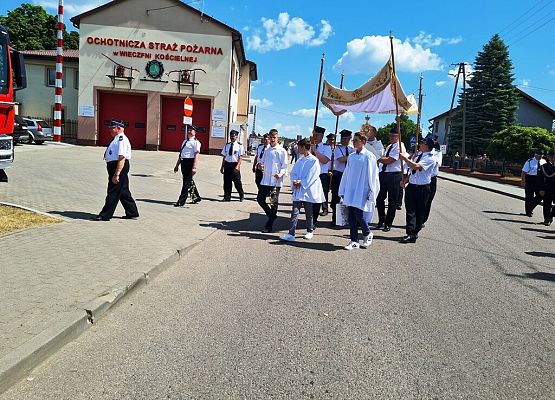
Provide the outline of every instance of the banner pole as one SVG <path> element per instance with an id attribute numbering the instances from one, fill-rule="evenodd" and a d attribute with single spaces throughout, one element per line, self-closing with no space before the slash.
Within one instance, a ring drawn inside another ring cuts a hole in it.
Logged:
<path id="1" fill-rule="evenodd" d="M 423 101 L 422 92 L 422 88 L 423 76 L 421 73 L 420 78 L 419 88 L 418 107 L 417 121 L 416 136 L 416 143 L 414 151 L 414 154 L 416 154 L 416 150 L 418 146 L 419 140 L 419 134 L 421 130 L 420 123 L 421 125 L 421 117 L 422 99 Z"/>
<path id="2" fill-rule="evenodd" d="M 391 30 L 389 35 L 390 41 L 391 55 L 392 67 L 391 80 L 395 102 L 396 116 L 397 127 L 397 131 L 399 135 L 399 151 L 401 154 L 402 146 L 402 135 L 400 123 L 399 107 L 398 102 L 396 81 L 397 81 L 396 75 L 394 53 L 393 36 Z M 403 163 L 402 159 L 399 159 L 401 166 L 401 171 L 403 171 Z"/>
<path id="3" fill-rule="evenodd" d="M 314 121 L 313 128 L 313 132 L 317 124 L 318 112 L 318 108 L 320 100 L 320 96 L 322 83 L 323 69 L 325 58 L 325 53 L 322 53 L 321 63 L 319 79 L 317 94 L 316 104 Z"/>

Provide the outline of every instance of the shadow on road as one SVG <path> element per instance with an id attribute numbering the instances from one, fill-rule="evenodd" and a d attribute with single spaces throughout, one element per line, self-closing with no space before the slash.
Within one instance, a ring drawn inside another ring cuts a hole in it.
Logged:
<path id="1" fill-rule="evenodd" d="M 89 212 L 73 211 L 51 211 L 50 214 L 60 215 L 61 216 L 66 218 L 84 220 L 89 220 L 93 217 L 97 217 L 97 214 L 87 213 Z"/>
<path id="2" fill-rule="evenodd" d="M 537 251 L 529 251 L 524 253 L 532 256 L 541 257 L 555 258 L 555 254 L 554 253 L 550 253 Z"/>
<path id="3" fill-rule="evenodd" d="M 520 216 L 524 216 L 526 214 L 521 213 L 517 213 L 505 212 L 488 210 L 484 210 L 481 212 L 485 213 L 490 214 L 511 215 Z"/>
<path id="4" fill-rule="evenodd" d="M 532 273 L 526 273 L 522 275 L 510 274 L 506 274 L 506 277 L 507 276 L 526 279 L 531 279 L 547 281 L 551 282 L 555 282 L 555 274 L 543 272 L 536 272 Z"/>
<path id="5" fill-rule="evenodd" d="M 491 218 L 491 220 L 496 221 L 503 222 L 507 222 L 532 225 L 537 225 L 537 223 L 535 222 L 518 220 L 514 220 L 501 218 Z"/>
<path id="6" fill-rule="evenodd" d="M 522 227 L 521 230 L 531 231 L 534 232 L 542 233 L 555 234 L 555 230 L 551 229 L 540 229 L 536 228 Z"/>
<path id="7" fill-rule="evenodd" d="M 174 204 L 176 202 L 172 201 L 168 201 L 151 199 L 136 199 L 137 202 L 142 202 L 156 204 L 166 205 L 170 206 Z"/>

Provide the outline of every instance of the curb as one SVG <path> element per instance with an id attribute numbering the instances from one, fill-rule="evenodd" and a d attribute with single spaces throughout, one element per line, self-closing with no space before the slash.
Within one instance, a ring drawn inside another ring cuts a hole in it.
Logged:
<path id="1" fill-rule="evenodd" d="M 86 304 L 83 310 L 78 309 L 65 312 L 61 318 L 57 318 L 53 324 L 0 360 L 0 394 L 4 393 L 13 385 L 20 381 L 31 371 L 67 344 L 76 339 L 93 324 L 100 319 L 113 307 L 128 295 L 143 286 L 148 285 L 149 280 L 154 278 L 166 269 L 179 261 L 185 254 L 214 233 L 216 229 L 205 238 L 186 247 L 180 248 L 167 258 L 153 267 L 147 272 L 129 277 L 131 283 L 123 287 L 113 289 L 101 294 L 95 299 Z"/>
<path id="2" fill-rule="evenodd" d="M 524 196 L 514 194 L 505 192 L 504 191 L 480 185 L 462 181 L 444 176 L 445 175 L 438 175 L 438 178 L 441 179 L 457 183 L 476 188 L 484 190 L 503 195 L 509 197 L 521 200 L 525 200 Z"/>
<path id="3" fill-rule="evenodd" d="M 60 216 L 54 215 L 34 209 L 16 204 L 0 201 L 0 205 L 8 206 L 10 207 L 22 209 L 28 211 L 45 216 L 46 217 L 50 217 L 50 218 L 65 222 L 68 220 Z"/>

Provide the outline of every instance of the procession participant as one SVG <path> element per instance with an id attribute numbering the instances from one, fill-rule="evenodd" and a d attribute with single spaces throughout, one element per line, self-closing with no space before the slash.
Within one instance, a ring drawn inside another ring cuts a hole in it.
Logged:
<path id="1" fill-rule="evenodd" d="M 314 155 L 310 154 L 310 141 L 306 139 L 300 139 L 297 144 L 297 149 L 302 156 L 295 164 L 290 174 L 292 193 L 292 202 L 291 225 L 288 233 L 280 238 L 285 241 L 295 241 L 295 233 L 299 217 L 301 207 L 304 207 L 306 217 L 307 231 L 303 238 L 310 239 L 313 237 L 313 225 L 312 204 L 324 201 L 324 195 L 321 182 L 319 177 L 320 173 L 320 166 L 319 162 Z"/>
<path id="2" fill-rule="evenodd" d="M 339 188 L 343 173 L 345 169 L 348 156 L 354 151 L 354 148 L 349 145 L 351 140 L 352 132 L 348 130 L 344 129 L 339 132 L 340 136 L 340 144 L 335 146 L 333 155 L 334 161 L 333 175 L 332 179 L 331 190 L 332 195 L 331 199 L 332 219 L 332 226 L 335 226 L 336 222 L 336 206 L 340 201 Z"/>
<path id="3" fill-rule="evenodd" d="M 374 209 L 376 200 L 380 187 L 376 157 L 364 147 L 367 137 L 363 134 L 357 134 L 353 139 L 354 152 L 348 156 L 347 164 L 342 177 L 339 189 L 339 194 L 343 199 L 343 204 L 348 207 L 350 231 L 350 242 L 344 249 L 351 250 L 361 247 L 366 248 L 371 244 L 373 237 L 367 218 L 365 218 L 364 213 L 372 213 Z M 358 226 L 362 227 L 363 243 L 359 246 L 358 235 Z"/>
<path id="4" fill-rule="evenodd" d="M 380 179 L 380 192 L 377 197 L 376 204 L 379 220 L 376 229 L 383 228 L 384 233 L 390 231 L 392 225 L 396 214 L 399 193 L 402 176 L 401 163 L 399 156 L 399 146 L 401 146 L 401 152 L 405 152 L 405 147 L 400 141 L 400 136 L 395 126 L 390 130 L 390 142 L 385 151 L 385 155 L 378 160 L 381 164 L 379 167 L 380 171 L 379 175 Z M 387 216 L 385 212 L 385 200 L 387 196 L 388 202 Z"/>
<path id="5" fill-rule="evenodd" d="M 268 218 L 263 231 L 265 233 L 272 232 L 273 228 L 273 224 L 277 217 L 278 204 L 279 200 L 279 195 L 283 182 L 283 177 L 287 174 L 288 159 L 286 150 L 280 145 L 278 145 L 278 131 L 272 128 L 269 133 L 269 146 L 262 157 L 259 161 L 258 168 L 263 172 L 263 176 L 257 196 L 257 201 L 264 211 Z M 271 207 L 267 204 L 266 199 L 271 194 Z"/>
<path id="6" fill-rule="evenodd" d="M 268 134 L 263 134 L 263 142 L 257 146 L 255 158 L 253 164 L 252 170 L 255 175 L 255 182 L 259 190 L 260 186 L 260 183 L 262 179 L 263 175 L 262 171 L 258 167 L 258 165 L 263 156 L 265 151 L 269 146 L 269 139 Z"/>
<path id="7" fill-rule="evenodd" d="M 133 219 L 139 216 L 138 209 L 129 189 L 129 181 L 128 174 L 130 166 L 129 160 L 131 159 L 131 146 L 129 140 L 124 132 L 125 124 L 121 121 L 111 120 L 109 126 L 109 131 L 113 139 L 106 149 L 104 154 L 108 175 L 108 183 L 107 194 L 104 205 L 100 213 L 91 219 L 98 221 L 108 221 L 112 218 L 119 201 L 125 209 L 125 215 L 122 219 Z"/>
<path id="8" fill-rule="evenodd" d="M 432 155 L 436 161 L 436 163 L 433 168 L 431 181 L 430 186 L 430 195 L 426 204 L 426 209 L 422 225 L 423 229 L 429 217 L 431 206 L 437 190 L 437 179 L 439 172 L 439 168 L 442 164 L 443 153 L 440 150 L 440 146 L 438 142 L 438 135 L 429 134 L 428 136 L 433 140 L 434 146 L 432 150 Z"/>
<path id="9" fill-rule="evenodd" d="M 176 203 L 174 203 L 174 207 L 182 207 L 186 203 L 193 178 L 197 171 L 199 154 L 201 149 L 201 143 L 196 138 L 196 132 L 198 128 L 194 125 L 188 125 L 187 138 L 183 141 L 179 155 L 176 164 L 174 168 L 174 172 L 178 172 L 180 165 L 183 178 L 182 190 Z M 198 201 L 200 201 L 200 196 L 198 196 Z"/>
<path id="10" fill-rule="evenodd" d="M 384 152 L 384 147 L 382 142 L 376 138 L 377 134 L 377 130 L 373 125 L 368 125 L 367 131 L 368 135 L 368 139 L 366 143 L 365 148 L 374 154 L 375 158 L 379 160 L 383 156 Z"/>
<path id="11" fill-rule="evenodd" d="M 406 236 L 401 239 L 399 243 L 415 243 L 421 228 L 426 209 L 426 203 L 430 193 L 430 184 L 434 166 L 436 161 L 431 152 L 434 145 L 432 138 L 425 138 L 420 141 L 420 152 L 412 161 L 408 154 L 402 153 L 398 156 L 407 164 L 410 169 L 408 181 L 408 185 L 405 190 L 406 194 L 405 198 L 406 220 Z"/>
<path id="12" fill-rule="evenodd" d="M 555 198 L 555 151 L 550 151 L 547 155 L 547 162 L 540 167 L 538 173 L 541 187 L 540 194 L 543 198 L 543 207 L 544 225 L 549 226 L 552 224 L 555 213 L 555 206 L 554 202 Z"/>
<path id="13" fill-rule="evenodd" d="M 545 160 L 542 158 L 544 153 L 542 149 L 538 149 L 533 156 L 524 163 L 521 174 L 521 185 L 525 190 L 525 213 L 527 217 L 532 217 L 534 209 L 541 201 L 542 199 L 539 193 L 540 186 L 538 176 L 537 176 L 539 167 L 545 163 Z"/>
<path id="14" fill-rule="evenodd" d="M 243 154 L 244 156 L 244 148 L 242 144 L 237 142 L 239 132 L 235 130 L 230 130 L 230 142 L 225 145 L 224 146 L 221 152 L 222 160 L 220 171 L 223 175 L 223 186 L 224 194 L 223 201 L 227 202 L 231 201 L 232 183 L 233 183 L 239 195 L 241 203 L 244 199 L 244 191 L 242 186 L 240 170 Z"/>
<path id="15" fill-rule="evenodd" d="M 320 161 L 320 178 L 324 192 L 325 200 L 322 204 L 318 203 L 314 204 L 313 213 L 314 224 L 316 225 L 319 215 L 324 216 L 328 214 L 328 194 L 330 187 L 330 180 L 329 171 L 331 163 L 332 150 L 331 146 L 322 143 L 323 137 L 325 132 L 325 128 L 316 125 L 313 131 L 313 138 L 314 142 L 311 146 L 311 153 Z M 322 208 L 322 214 L 319 213 Z"/>

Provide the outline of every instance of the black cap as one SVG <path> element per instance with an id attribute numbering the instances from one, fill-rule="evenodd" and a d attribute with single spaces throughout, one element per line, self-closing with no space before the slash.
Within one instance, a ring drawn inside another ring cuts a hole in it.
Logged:
<path id="1" fill-rule="evenodd" d="M 318 126 L 315 126 L 313 131 L 316 133 L 324 134 L 326 129 L 322 127 Z"/>
<path id="2" fill-rule="evenodd" d="M 263 135 L 263 137 L 262 135 L 263 139 L 267 139 L 269 136 L 269 134 L 267 133 Z"/>
<path id="3" fill-rule="evenodd" d="M 544 150 L 542 149 L 537 149 L 535 152 L 535 154 L 542 155 L 544 155 Z"/>
<path id="4" fill-rule="evenodd" d="M 428 137 L 424 138 L 423 137 L 420 141 L 420 143 L 423 143 L 427 145 L 430 149 L 434 148 L 434 140 L 432 138 Z"/>
<path id="5" fill-rule="evenodd" d="M 335 139 L 335 134 L 331 133 L 330 132 L 327 136 L 326 134 L 326 138 L 329 139 Z"/>
<path id="6" fill-rule="evenodd" d="M 230 136 L 238 136 L 239 134 L 239 132 L 235 130 L 232 129 L 229 133 Z"/>
<path id="7" fill-rule="evenodd" d="M 555 151 L 552 150 L 548 152 L 547 155 L 547 156 L 551 156 L 551 157 L 555 156 Z"/>
<path id="8" fill-rule="evenodd" d="M 430 138 L 431 139 L 435 142 L 436 141 L 438 141 L 438 135 L 432 134 L 433 133 L 428 133 L 426 137 L 426 138 Z"/>
<path id="9" fill-rule="evenodd" d="M 395 125 L 392 129 L 391 127 L 390 134 L 391 135 L 399 135 L 398 130 L 397 132 L 397 128 Z M 401 131 L 402 133 L 402 130 Z"/>
<path id="10" fill-rule="evenodd" d="M 120 127 L 124 128 L 125 127 L 125 123 L 122 121 L 112 119 L 109 124 L 109 127 Z"/>
<path id="11" fill-rule="evenodd" d="M 190 129 L 192 129 L 196 131 L 200 130 L 199 129 L 198 126 L 197 126 L 193 124 L 187 124 L 186 126 Z"/>
<path id="12" fill-rule="evenodd" d="M 352 136 L 352 131 L 344 129 L 339 132 L 339 133 L 341 137 L 348 137 Z"/>

